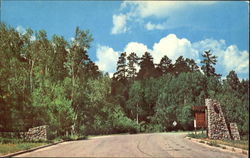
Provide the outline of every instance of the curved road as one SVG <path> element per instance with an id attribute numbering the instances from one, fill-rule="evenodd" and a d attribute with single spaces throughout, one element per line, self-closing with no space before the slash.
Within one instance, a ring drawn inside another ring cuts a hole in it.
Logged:
<path id="1" fill-rule="evenodd" d="M 187 134 L 181 133 L 152 133 L 150 134 L 121 135 L 116 135 L 95 137 L 88 140 L 66 142 L 49 147 L 37 150 L 26 154 L 18 155 L 18 157 L 170 157 L 201 158 L 240 158 L 247 157 L 247 155 L 239 154 L 212 147 L 207 146 L 202 144 L 195 143 L 183 137 Z"/>

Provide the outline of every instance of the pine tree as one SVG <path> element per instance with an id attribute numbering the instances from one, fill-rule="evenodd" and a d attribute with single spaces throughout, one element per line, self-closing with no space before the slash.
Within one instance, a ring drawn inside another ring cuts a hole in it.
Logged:
<path id="1" fill-rule="evenodd" d="M 190 70 L 190 72 L 195 72 L 199 71 L 199 68 L 193 59 L 186 58 L 186 61 L 188 66 Z"/>
<path id="2" fill-rule="evenodd" d="M 117 71 L 114 73 L 113 78 L 118 81 L 121 80 L 125 80 L 126 78 L 126 71 L 127 73 L 126 66 L 126 52 L 122 52 L 120 56 L 117 63 Z"/>
<path id="3" fill-rule="evenodd" d="M 138 61 L 139 59 L 137 55 L 136 56 L 136 52 L 135 54 L 134 52 L 130 54 L 127 58 L 128 62 L 127 67 L 128 67 L 127 72 L 127 78 L 131 79 L 133 80 L 136 76 L 136 67 L 134 66 L 138 65 Z"/>
<path id="4" fill-rule="evenodd" d="M 205 59 L 200 62 L 203 64 L 201 68 L 206 76 L 208 77 L 212 76 L 219 77 L 222 75 L 215 73 L 215 67 L 214 69 L 213 65 L 216 65 L 217 59 L 215 58 L 218 58 L 210 53 L 211 52 L 209 49 L 208 51 L 204 51 L 204 54 L 201 56 Z"/>
<path id="5" fill-rule="evenodd" d="M 157 76 L 157 72 L 154 65 L 153 60 L 153 58 L 149 52 L 144 52 L 146 53 L 142 56 L 141 61 L 139 64 L 140 65 L 140 69 L 137 76 L 138 79 L 144 79 L 152 77 L 156 77 Z"/>
<path id="6" fill-rule="evenodd" d="M 167 73 L 174 71 L 173 70 L 173 64 L 171 62 L 173 61 L 170 59 L 165 55 L 166 56 L 163 56 L 160 62 L 157 66 L 157 70 L 160 71 L 161 75 Z"/>
<path id="7" fill-rule="evenodd" d="M 240 82 L 238 77 L 235 71 L 231 70 L 233 71 L 230 71 L 228 75 L 226 77 L 227 82 L 232 89 L 236 91 L 238 91 L 240 87 Z"/>
<path id="8" fill-rule="evenodd" d="M 179 59 L 178 57 L 174 65 L 174 70 L 173 70 L 175 75 L 178 75 L 183 72 L 190 72 L 190 71 L 187 61 L 182 57 L 184 56 L 180 56 Z"/>

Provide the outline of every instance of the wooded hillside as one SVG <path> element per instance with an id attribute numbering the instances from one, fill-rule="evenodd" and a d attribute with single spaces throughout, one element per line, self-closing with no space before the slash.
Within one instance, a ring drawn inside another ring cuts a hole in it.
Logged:
<path id="1" fill-rule="evenodd" d="M 68 42 L 61 36 L 53 35 L 50 40 L 44 30 L 36 31 L 29 29 L 23 34 L 18 33 L 14 28 L 1 23 L 0 30 L 0 131 L 24 131 L 31 127 L 42 125 L 49 125 L 55 136 L 63 136 L 66 132 L 74 134 L 104 134 L 128 132 L 132 133 L 141 132 L 158 132 L 176 130 L 193 130 L 193 118 L 191 106 L 204 105 L 205 98 L 217 99 L 221 104 L 227 122 L 236 122 L 241 135 L 248 135 L 249 113 L 249 80 L 239 80 L 235 71 L 231 70 L 225 79 L 221 79 L 221 75 L 216 73 L 214 66 L 217 61 L 212 51 L 204 50 L 200 68 L 194 60 L 181 56 L 174 62 L 166 56 L 162 57 L 160 63 L 153 63 L 152 55 L 148 51 L 140 58 L 133 52 L 125 52 L 121 54 L 117 62 L 117 70 L 112 78 L 100 71 L 97 65 L 88 57 L 88 50 L 93 39 L 90 33 L 77 27 L 75 31 L 74 41 Z M 173 121 L 178 122 L 176 127 L 172 126 Z"/>

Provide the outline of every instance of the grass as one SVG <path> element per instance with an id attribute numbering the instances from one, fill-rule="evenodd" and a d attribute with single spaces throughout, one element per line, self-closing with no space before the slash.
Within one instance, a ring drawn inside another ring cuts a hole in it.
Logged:
<path id="1" fill-rule="evenodd" d="M 187 136 L 192 138 L 201 139 L 200 141 L 202 143 L 201 141 L 207 141 L 208 143 L 208 145 L 215 146 L 219 146 L 219 144 L 225 145 L 233 147 L 242 149 L 247 150 L 248 150 L 248 141 L 247 139 L 239 140 L 212 140 L 208 138 L 207 137 L 205 131 L 203 134 L 199 132 L 199 134 L 197 131 L 197 134 L 191 133 L 190 132 Z"/>
<path id="2" fill-rule="evenodd" d="M 215 141 L 209 141 L 207 144 L 211 146 L 220 147 L 220 145 Z"/>
<path id="3" fill-rule="evenodd" d="M 190 133 L 186 136 L 193 138 L 201 139 L 206 138 L 207 138 L 207 137 L 206 133 L 201 133 L 193 134 L 195 133 Z"/>
<path id="4" fill-rule="evenodd" d="M 89 137 L 85 136 L 69 135 L 71 136 L 66 136 L 58 137 L 52 140 L 45 141 L 41 140 L 27 141 L 21 139 L 11 138 L 4 138 L 0 137 L 0 156 L 3 155 L 20 151 L 25 150 L 26 150 L 37 147 L 52 143 L 58 142 L 63 140 L 66 141 L 84 140 L 88 138 Z"/>
<path id="5" fill-rule="evenodd" d="M 53 142 L 55 141 L 46 141 L 42 140 L 26 141 L 21 139 L 13 138 L 4 138 L 0 137 L 0 156 L 3 155 L 7 154 L 24 150 L 26 150 L 40 146 L 42 146 Z"/>
<path id="6" fill-rule="evenodd" d="M 229 146 L 242 149 L 247 150 L 248 150 L 248 140 L 213 140 L 214 141 L 218 144 L 226 145 Z M 207 141 L 211 141 L 212 140 L 207 140 Z"/>
<path id="7" fill-rule="evenodd" d="M 8 143 L 4 144 L 0 143 L 0 156 L 3 155 L 10 153 L 13 153 L 19 151 L 26 150 L 40 146 L 48 144 L 49 143 L 38 143 L 32 142 L 34 143 L 30 142 L 32 143 L 25 142 L 21 143 L 22 142 L 18 143 Z"/>

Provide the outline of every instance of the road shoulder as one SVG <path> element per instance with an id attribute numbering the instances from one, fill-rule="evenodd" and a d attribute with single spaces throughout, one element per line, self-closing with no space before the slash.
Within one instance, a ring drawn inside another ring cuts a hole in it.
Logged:
<path id="1" fill-rule="evenodd" d="M 245 155 L 248 155 L 248 150 L 246 150 L 238 148 L 225 145 L 221 144 L 217 144 L 217 146 L 213 146 L 209 145 L 211 143 L 205 140 L 195 138 L 187 137 L 186 137 L 184 138 L 191 141 L 205 146 L 208 147 L 221 150 L 222 151 L 232 152 Z"/>

